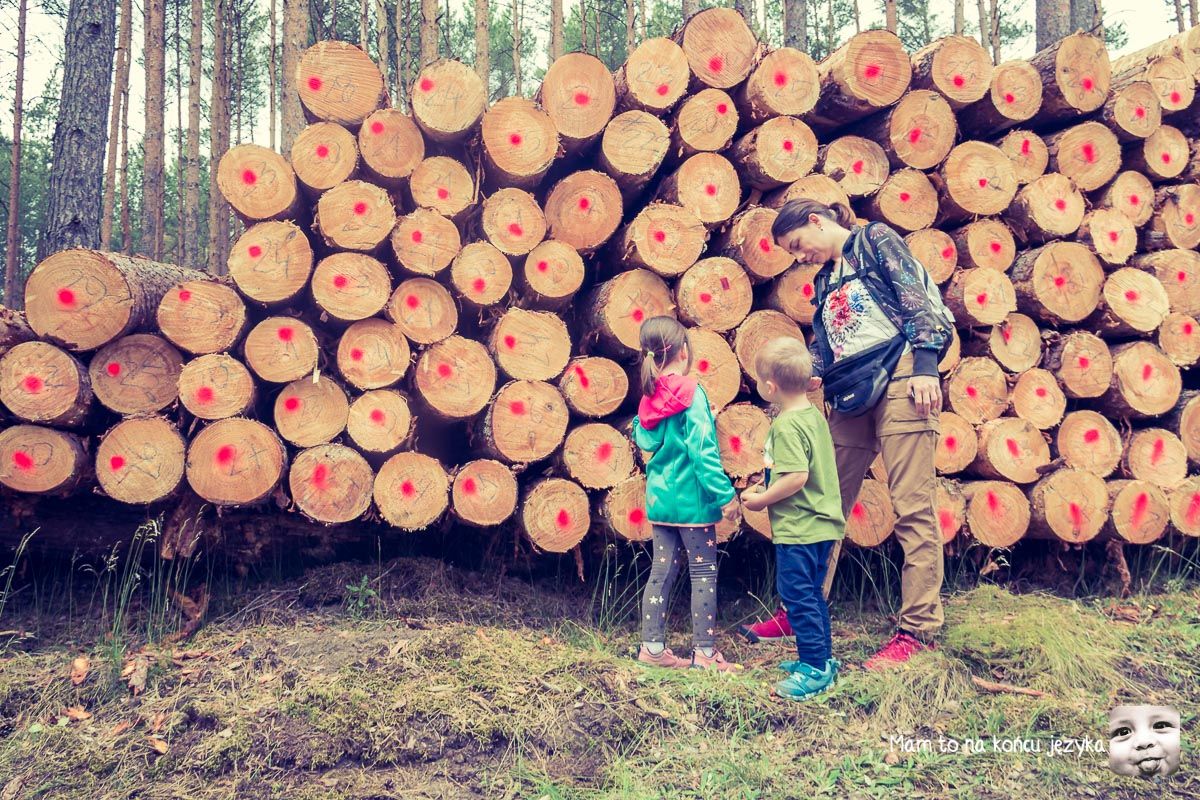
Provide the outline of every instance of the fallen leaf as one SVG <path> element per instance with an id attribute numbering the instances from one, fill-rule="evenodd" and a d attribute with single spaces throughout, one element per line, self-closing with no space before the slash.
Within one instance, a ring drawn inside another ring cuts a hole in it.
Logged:
<path id="1" fill-rule="evenodd" d="M 151 733 L 159 733 L 167 719 L 168 716 L 166 712 L 159 712 L 154 717 L 151 724 Z"/>
<path id="2" fill-rule="evenodd" d="M 74 659 L 71 666 L 71 671 L 70 675 L 72 684 L 76 686 L 80 685 L 86 680 L 90 667 L 90 663 L 87 657 L 81 656 Z"/>
<path id="3" fill-rule="evenodd" d="M 0 792 L 0 800 L 16 800 L 25 782 L 25 776 L 17 776 L 8 781 Z"/>
<path id="4" fill-rule="evenodd" d="M 72 721 L 80 722 L 91 718 L 93 715 L 80 706 L 76 706 L 65 709 L 62 714 Z"/>
<path id="5" fill-rule="evenodd" d="M 127 678 L 128 685 L 134 696 L 138 696 L 145 690 L 148 674 L 149 663 L 147 659 L 139 656 L 133 660 L 133 668 L 129 670 Z"/>
<path id="6" fill-rule="evenodd" d="M 169 747 L 166 741 L 158 737 L 152 736 L 148 736 L 146 739 L 147 744 L 158 753 L 164 755 L 168 752 Z"/>
<path id="7" fill-rule="evenodd" d="M 110 733 L 111 736 L 118 736 L 133 728 L 133 723 L 129 721 L 123 721 L 114 726 Z"/>
<path id="8" fill-rule="evenodd" d="M 884 755 L 883 759 L 884 763 L 890 765 L 894 765 L 898 764 L 900 759 L 898 754 L 894 751 L 889 751 Z"/>

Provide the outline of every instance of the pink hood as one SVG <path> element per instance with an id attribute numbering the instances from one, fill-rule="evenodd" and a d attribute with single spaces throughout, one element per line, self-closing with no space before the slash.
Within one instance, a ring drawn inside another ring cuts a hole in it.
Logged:
<path id="1" fill-rule="evenodd" d="M 645 430 L 653 430 L 660 422 L 689 408 L 692 402 L 698 383 L 695 378 L 677 374 L 671 374 L 660 377 L 657 381 L 654 394 L 650 396 L 643 396 L 639 405 L 638 415 L 640 424 Z"/>

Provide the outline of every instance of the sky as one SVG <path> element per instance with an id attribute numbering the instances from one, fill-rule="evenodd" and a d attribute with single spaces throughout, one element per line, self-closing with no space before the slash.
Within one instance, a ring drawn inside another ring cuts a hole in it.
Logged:
<path id="1" fill-rule="evenodd" d="M 53 71 L 62 48 L 63 31 L 61 19 L 42 13 L 40 0 L 29 0 L 25 86 L 25 107 L 29 108 L 41 93 Z M 1124 22 L 1129 36 L 1128 46 L 1111 53 L 1116 56 L 1145 47 L 1176 32 L 1176 27 L 1167 4 L 1162 0 L 1104 0 L 1107 23 Z M 0 72 L 0 124 L 6 132 L 11 132 L 13 95 L 15 83 L 16 17 L 16 0 L 0 0 Z M 136 63 L 131 71 L 130 142 L 137 142 L 141 134 L 141 115 L 135 112 L 143 105 L 143 76 Z M 931 0 L 932 12 L 947 24 L 953 15 L 953 0 Z M 1031 55 L 1035 48 L 1031 37 L 1004 54 L 1005 59 Z M 269 143 L 265 109 L 253 140 L 264 145 Z M 139 52 L 141 37 L 139 20 L 136 16 L 133 36 L 135 54 Z M 456 15 L 474 0 L 449 0 Z M 571 8 L 578 4 L 578 0 L 564 0 L 565 14 L 569 16 Z M 1025 0 L 1026 11 L 1032 23 L 1034 0 Z M 169 128 L 175 116 L 173 103 L 166 115 Z M 969 19 L 975 4 L 967 2 Z M 269 8 L 269 0 L 259 0 L 264 9 Z M 548 33 L 540 30 L 538 38 L 548 38 Z M 868 15 L 863 24 L 871 23 L 875 18 Z M 545 54 L 548 48 L 538 47 L 537 52 Z M 138 1 L 134 5 L 137 16 L 140 5 Z M 168 141 L 168 158 L 173 148 Z M 755 3 L 761 10 L 765 4 Z"/>

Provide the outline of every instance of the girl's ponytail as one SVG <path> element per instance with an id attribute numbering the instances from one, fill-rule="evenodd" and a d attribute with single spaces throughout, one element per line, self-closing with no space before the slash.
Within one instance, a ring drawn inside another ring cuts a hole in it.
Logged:
<path id="1" fill-rule="evenodd" d="M 773 238 L 777 241 L 792 231 L 810 224 L 812 215 L 820 216 L 833 221 L 845 228 L 852 228 L 856 223 L 856 217 L 851 208 L 844 203 L 836 202 L 830 205 L 809 199 L 798 199 L 787 202 L 779 211 L 771 230 Z"/>
<path id="2" fill-rule="evenodd" d="M 650 396 L 654 394 L 658 378 L 663 368 L 675 360 L 688 344 L 686 328 L 673 317 L 659 316 L 645 321 L 640 330 L 640 386 L 643 396 Z M 691 354 L 689 349 L 688 364 L 689 369 L 691 364 Z"/>

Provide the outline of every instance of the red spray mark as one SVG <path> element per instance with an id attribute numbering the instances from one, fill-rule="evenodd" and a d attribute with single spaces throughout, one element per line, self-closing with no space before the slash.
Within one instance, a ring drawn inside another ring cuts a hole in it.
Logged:
<path id="1" fill-rule="evenodd" d="M 482 278 L 477 278 L 472 282 L 472 287 L 475 293 L 481 294 L 485 291 L 486 287 L 486 281 Z"/>
<path id="2" fill-rule="evenodd" d="M 298 397 L 287 397 L 284 402 L 284 409 L 290 412 L 295 412 L 300 408 L 301 402 Z"/>
<path id="3" fill-rule="evenodd" d="M 449 199 L 449 190 L 444 187 L 438 187 L 436 191 L 437 197 L 442 200 Z"/>
<path id="4" fill-rule="evenodd" d="M 765 238 L 759 239 L 758 245 L 759 249 L 764 253 L 769 253 L 771 249 L 771 243 Z"/>
<path id="5" fill-rule="evenodd" d="M 946 448 L 951 452 L 956 452 L 957 448 L 957 440 L 955 436 L 947 436 L 944 442 Z"/>
<path id="6" fill-rule="evenodd" d="M 1161 159 L 1164 164 L 1170 164 L 1172 158 L 1170 154 L 1164 151 L 1161 155 Z"/>
<path id="7" fill-rule="evenodd" d="M 1116 231 L 1108 231 L 1108 237 L 1111 243 L 1116 243 L 1119 239 L 1119 233 Z"/>
<path id="8" fill-rule="evenodd" d="M 710 363 L 706 360 L 703 359 L 699 361 L 697 366 L 699 371 L 703 374 L 705 374 L 709 371 L 710 367 Z"/>
<path id="9" fill-rule="evenodd" d="M 910 142 L 914 144 L 918 142 L 921 138 L 922 134 L 922 130 L 919 128 L 914 128 L 910 130 L 908 137 Z"/>
<path id="10" fill-rule="evenodd" d="M 30 455 L 22 451 L 18 450 L 13 452 L 12 457 L 13 464 L 19 469 L 23 471 L 28 471 L 32 470 L 34 463 Z"/>
<path id="11" fill-rule="evenodd" d="M 118 471 L 124 467 L 126 462 L 123 456 L 115 455 L 110 458 L 109 464 L 111 471 L 115 472 Z"/>
<path id="12" fill-rule="evenodd" d="M 643 321 L 645 315 L 643 310 L 639 308 L 634 308 L 631 315 L 635 322 L 639 323 Z"/>
<path id="13" fill-rule="evenodd" d="M 323 83 L 320 77 L 316 76 L 308 78 L 308 87 L 313 91 L 320 91 L 322 87 Z"/>
<path id="14" fill-rule="evenodd" d="M 636 525 L 640 525 L 644 523 L 645 519 L 645 511 L 641 508 L 635 508 L 628 513 L 628 519 L 631 524 Z"/>
<path id="15" fill-rule="evenodd" d="M 1035 391 L 1035 395 L 1040 398 L 1045 398 L 1049 392 L 1043 387 L 1038 387 Z"/>
<path id="16" fill-rule="evenodd" d="M 985 293 L 980 293 L 976 298 L 976 303 L 982 306 L 987 304 L 988 299 L 988 295 Z"/>
<path id="17" fill-rule="evenodd" d="M 1085 356 L 1080 356 L 1078 359 L 1078 365 L 1080 369 L 1085 369 L 1089 368 L 1090 364 L 1090 359 Z"/>
<path id="18" fill-rule="evenodd" d="M 1192 495 L 1186 514 L 1186 520 L 1189 524 L 1194 525 L 1200 522 L 1200 491 Z"/>
<path id="19" fill-rule="evenodd" d="M 1002 248 L 1002 244 L 998 241 L 992 241 L 989 246 L 992 253 L 997 254 L 1001 252 Z"/>
<path id="20" fill-rule="evenodd" d="M 1131 522 L 1134 527 L 1139 527 L 1145 519 L 1148 510 L 1149 496 L 1144 492 L 1139 494 L 1135 499 L 1133 511 L 1131 517 Z"/>
<path id="21" fill-rule="evenodd" d="M 248 249 L 248 255 L 252 258 L 259 258 L 262 254 L 262 248 L 257 245 L 251 245 Z"/>
<path id="22" fill-rule="evenodd" d="M 1059 275 L 1054 278 L 1054 285 L 1059 288 L 1063 287 L 1066 282 L 1065 276 Z"/>
<path id="23" fill-rule="evenodd" d="M 368 204 L 362 201 L 358 201 L 354 206 L 353 211 L 355 215 L 362 216 L 366 214 L 368 210 Z"/>
<path id="24" fill-rule="evenodd" d="M 413 243 L 420 244 L 423 239 L 423 233 L 419 230 L 414 230 L 411 234 L 411 240 Z"/>
<path id="25" fill-rule="evenodd" d="M 369 415 L 370 420 L 375 424 L 382 425 L 386 420 L 386 414 L 380 409 L 373 409 Z"/>
<path id="26" fill-rule="evenodd" d="M 1007 104 L 1011 104 L 1015 102 L 1015 95 L 1011 93 L 1006 93 L 1004 96 L 1004 102 Z"/>
<path id="27" fill-rule="evenodd" d="M 988 178 L 978 178 L 978 184 L 980 188 L 986 188 L 988 184 Z"/>
<path id="28" fill-rule="evenodd" d="M 1031 139 L 1024 139 L 1020 148 L 1021 154 L 1027 156 L 1031 154 Z"/>
<path id="29" fill-rule="evenodd" d="M 1064 211 L 1067 205 L 1065 200 L 1061 198 L 1056 199 L 1054 204 L 1056 209 L 1060 211 Z"/>
<path id="30" fill-rule="evenodd" d="M 995 515 L 1000 511 L 1001 506 L 999 498 L 994 491 L 988 491 L 986 495 L 986 500 L 990 511 Z"/>
<path id="31" fill-rule="evenodd" d="M 1069 505 L 1069 511 L 1072 522 L 1073 530 L 1076 532 L 1080 531 L 1084 524 L 1084 519 L 1082 511 L 1076 503 L 1072 502 Z"/>
<path id="32" fill-rule="evenodd" d="M 349 282 L 347 277 L 343 275 L 336 275 L 332 282 L 335 288 L 339 289 L 343 289 L 347 286 Z"/>
<path id="33" fill-rule="evenodd" d="M 328 482 L 329 468 L 324 464 L 317 464 L 314 469 L 311 476 L 311 483 L 317 490 L 326 491 L 329 487 Z"/>
<path id="34" fill-rule="evenodd" d="M 707 304 L 711 302 L 713 298 L 711 294 L 706 292 L 701 292 L 699 295 L 699 299 L 701 303 Z"/>
<path id="35" fill-rule="evenodd" d="M 742 440 L 737 436 L 731 436 L 729 440 L 729 445 L 734 454 L 739 454 L 742 450 Z"/>
<path id="36" fill-rule="evenodd" d="M 1017 441 L 1009 437 L 1006 441 L 1006 446 L 1008 451 L 1011 456 L 1016 457 L 1020 457 L 1020 450 Z"/>
<path id="37" fill-rule="evenodd" d="M 419 84 L 419 89 L 423 92 L 429 92 L 434 88 L 434 84 L 432 80 L 428 78 L 423 78 Z"/>
<path id="38" fill-rule="evenodd" d="M 1174 104 L 1179 104 L 1181 101 L 1181 96 L 1180 92 L 1176 91 L 1172 91 L 1170 95 L 1170 102 Z"/>
<path id="39" fill-rule="evenodd" d="M 856 160 L 852 165 L 852 171 L 856 174 L 862 174 L 865 166 L 863 160 Z"/>
<path id="40" fill-rule="evenodd" d="M 1138 300 L 1139 296 L 1138 292 L 1134 290 L 1129 290 L 1125 292 L 1125 299 L 1130 302 L 1135 302 Z"/>
<path id="41" fill-rule="evenodd" d="M 251 170 L 244 170 L 242 174 L 242 179 L 243 183 L 249 186 L 257 183 L 257 174 Z"/>
<path id="42" fill-rule="evenodd" d="M 1081 150 L 1084 160 L 1090 164 L 1095 162 L 1096 158 L 1095 146 L 1090 141 L 1082 145 Z"/>
<path id="43" fill-rule="evenodd" d="M 1161 438 L 1157 438 L 1152 449 L 1151 459 L 1151 464 L 1156 464 L 1162 459 L 1165 454 L 1165 441 Z"/>
<path id="44" fill-rule="evenodd" d="M 577 92 L 574 96 L 574 100 L 576 104 L 581 106 L 585 106 L 590 103 L 590 99 L 589 95 L 583 92 Z"/>
<path id="45" fill-rule="evenodd" d="M 1194 224 L 1196 219 L 1194 214 L 1189 212 L 1185 216 L 1185 224 L 1189 226 Z"/>
<path id="46" fill-rule="evenodd" d="M 1193 332 L 1194 328 L 1193 324 L 1190 322 L 1186 322 L 1183 326 L 1183 333 L 1187 336 L 1191 336 Z"/>
<path id="47" fill-rule="evenodd" d="M 717 188 L 714 184 L 709 184 L 705 186 L 705 191 L 707 195 L 711 196 L 715 196 L 717 192 Z"/>
<path id="48" fill-rule="evenodd" d="M 1140 119 L 1144 119 L 1146 115 L 1146 110 L 1143 106 L 1139 106 L 1135 108 L 1134 114 L 1136 118 Z"/>
<path id="49" fill-rule="evenodd" d="M 801 291 L 802 295 L 807 298 L 811 298 L 814 293 L 814 289 L 811 283 L 806 283 L 802 286 Z"/>
<path id="50" fill-rule="evenodd" d="M 579 381 L 581 388 L 588 389 L 590 382 L 590 380 L 583 367 L 576 365 L 574 368 L 575 373 Z"/>
<path id="51" fill-rule="evenodd" d="M 437 371 L 440 377 L 445 378 L 449 378 L 453 373 L 453 371 L 449 364 L 442 363 L 437 366 Z"/>
<path id="52" fill-rule="evenodd" d="M 899 192 L 899 198 L 901 202 L 906 203 L 911 199 L 911 195 L 907 192 Z"/>
<path id="53" fill-rule="evenodd" d="M 787 152 L 792 152 L 794 149 L 794 144 L 792 140 L 783 140 L 782 145 L 783 149 Z"/>
<path id="54" fill-rule="evenodd" d="M 970 385 L 966 387 L 966 393 L 969 398 L 973 399 L 977 398 L 978 394 L 978 390 L 973 386 Z"/>
<path id="55" fill-rule="evenodd" d="M 218 449 L 216 456 L 216 460 L 219 464 L 226 465 L 232 463 L 236 456 L 236 448 L 232 445 L 224 445 Z"/>
<path id="56" fill-rule="evenodd" d="M 866 518 L 866 510 L 861 502 L 856 502 L 852 508 L 851 515 L 854 519 L 860 522 Z"/>
<path id="57" fill-rule="evenodd" d="M 1186 282 L 1187 278 L 1187 273 L 1184 271 L 1179 271 L 1177 274 L 1177 282 L 1182 283 Z"/>
<path id="58" fill-rule="evenodd" d="M 708 68 L 715 73 L 719 73 L 723 71 L 724 67 L 724 62 L 721 56 L 717 55 L 709 59 L 708 64 Z"/>
<path id="59" fill-rule="evenodd" d="M 515 237 L 519 237 L 523 236 L 524 231 L 521 225 L 517 223 L 510 223 L 508 226 L 508 230 L 509 234 Z"/>
<path id="60" fill-rule="evenodd" d="M 371 124 L 370 129 L 372 133 L 378 135 L 383 133 L 385 129 L 384 124 L 380 121 L 375 121 Z"/>
<path id="61" fill-rule="evenodd" d="M 509 409 L 511 414 L 515 416 L 523 416 L 526 412 L 526 406 L 524 402 L 519 400 L 511 402 Z"/>
<path id="62" fill-rule="evenodd" d="M 725 103 L 719 103 L 716 108 L 718 114 L 723 116 L 727 114 L 728 110 L 728 105 Z"/>
<path id="63" fill-rule="evenodd" d="M 178 293 L 178 299 L 182 302 L 188 302 L 191 297 L 191 291 L 186 289 L 181 289 Z"/>
<path id="64" fill-rule="evenodd" d="M 670 90 L 668 84 L 659 84 L 656 89 L 656 93 L 660 96 L 666 96 Z"/>
<path id="65" fill-rule="evenodd" d="M 944 538 L 948 538 L 954 533 L 958 526 L 956 516 L 950 511 L 942 508 L 938 514 L 940 528 Z"/>
<path id="66" fill-rule="evenodd" d="M 516 146 L 520 146 L 523 140 L 522 136 L 518 133 L 512 133 L 509 138 L 511 145 Z"/>
<path id="67" fill-rule="evenodd" d="M 462 486 L 463 494 L 474 495 L 478 492 L 476 481 L 470 477 L 464 479 Z"/>
<path id="68" fill-rule="evenodd" d="M 868 79 L 874 79 L 880 77 L 882 73 L 882 69 L 879 65 L 873 64 L 868 64 L 864 70 L 864 76 Z"/>
<path id="69" fill-rule="evenodd" d="M 599 444 L 596 453 L 596 458 L 603 463 L 608 461 L 611 459 L 613 452 L 613 444 L 606 442 Z"/>
<path id="70" fill-rule="evenodd" d="M 213 389 L 207 386 L 201 386 L 196 393 L 196 399 L 199 404 L 205 405 L 211 403 L 215 399 L 215 395 Z"/>
<path id="71" fill-rule="evenodd" d="M 1142 371 L 1142 381 L 1148 381 L 1152 377 L 1153 373 L 1153 369 L 1152 365 L 1148 364 L 1144 364 Z"/>
<path id="72" fill-rule="evenodd" d="M 1084 434 L 1084 441 L 1089 444 L 1097 442 L 1100 437 L 1099 429 L 1092 429 L 1088 429 Z"/>
<path id="73" fill-rule="evenodd" d="M 1000 331 L 1003 340 L 1006 344 L 1011 343 L 1012 334 L 1011 329 L 1007 323 L 1001 326 Z"/>
<path id="74" fill-rule="evenodd" d="M 1129 196 L 1128 200 L 1129 204 L 1136 206 L 1140 204 L 1140 197 L 1135 194 Z"/>
<path id="75" fill-rule="evenodd" d="M 71 306 L 75 304 L 75 295 L 72 290 L 63 288 L 59 290 L 57 294 L 57 298 L 60 305 L 67 307 Z"/>
<path id="76" fill-rule="evenodd" d="M 1094 82 L 1092 78 L 1088 77 L 1084 77 L 1081 83 L 1083 89 L 1089 92 L 1093 90 L 1094 86 Z"/>
<path id="77" fill-rule="evenodd" d="M 549 265 L 547 261 L 543 260 L 537 263 L 536 266 L 537 271 L 544 273 L 548 271 Z"/>
<path id="78" fill-rule="evenodd" d="M 731 287 L 729 279 L 725 277 L 721 277 L 719 282 L 723 291 L 729 291 Z"/>
<path id="79" fill-rule="evenodd" d="M 665 241 L 666 236 L 664 231 L 658 230 L 660 231 L 654 231 L 652 235 L 656 242 L 661 243 Z"/>
<path id="80" fill-rule="evenodd" d="M 43 382 L 39 377 L 30 375 L 23 380 L 22 385 L 26 392 L 31 393 L 39 393 L 43 387 Z"/>
<path id="81" fill-rule="evenodd" d="M 293 340 L 294 336 L 294 330 L 290 327 L 280 327 L 277 332 L 277 336 L 280 341 L 289 342 Z"/>
<path id="82" fill-rule="evenodd" d="M 578 202 L 578 205 L 581 210 L 586 211 L 590 208 L 590 202 L 589 198 L 585 197 L 581 197 Z"/>
<path id="83" fill-rule="evenodd" d="M 316 151 L 317 157 L 323 159 L 328 157 L 329 153 L 329 149 L 327 145 L 322 144 L 317 146 Z"/>
<path id="84" fill-rule="evenodd" d="M 780 71 L 775 73 L 773 77 L 775 85 L 779 87 L 787 86 L 786 85 L 788 81 L 787 75 L 784 72 Z"/>
<path id="85" fill-rule="evenodd" d="M 118 377 L 121 372 L 121 365 L 117 362 L 110 362 L 106 367 L 106 371 L 110 377 Z"/>
<path id="86" fill-rule="evenodd" d="M 572 520 L 571 515 L 564 509 L 560 509 L 556 517 L 556 524 L 561 529 L 567 529 L 571 526 Z"/>
<path id="87" fill-rule="evenodd" d="M 410 499 L 416 495 L 416 488 L 412 481 L 406 480 L 401 484 L 401 494 L 406 498 L 410 498 Z"/>
<path id="88" fill-rule="evenodd" d="M 965 84 L 965 78 L 961 75 L 957 74 L 953 76 L 952 81 L 955 87 L 962 88 Z"/>
<path id="89" fill-rule="evenodd" d="M 511 335 L 506 335 L 503 340 L 506 347 L 511 350 L 516 348 L 516 341 L 515 336 Z"/>

